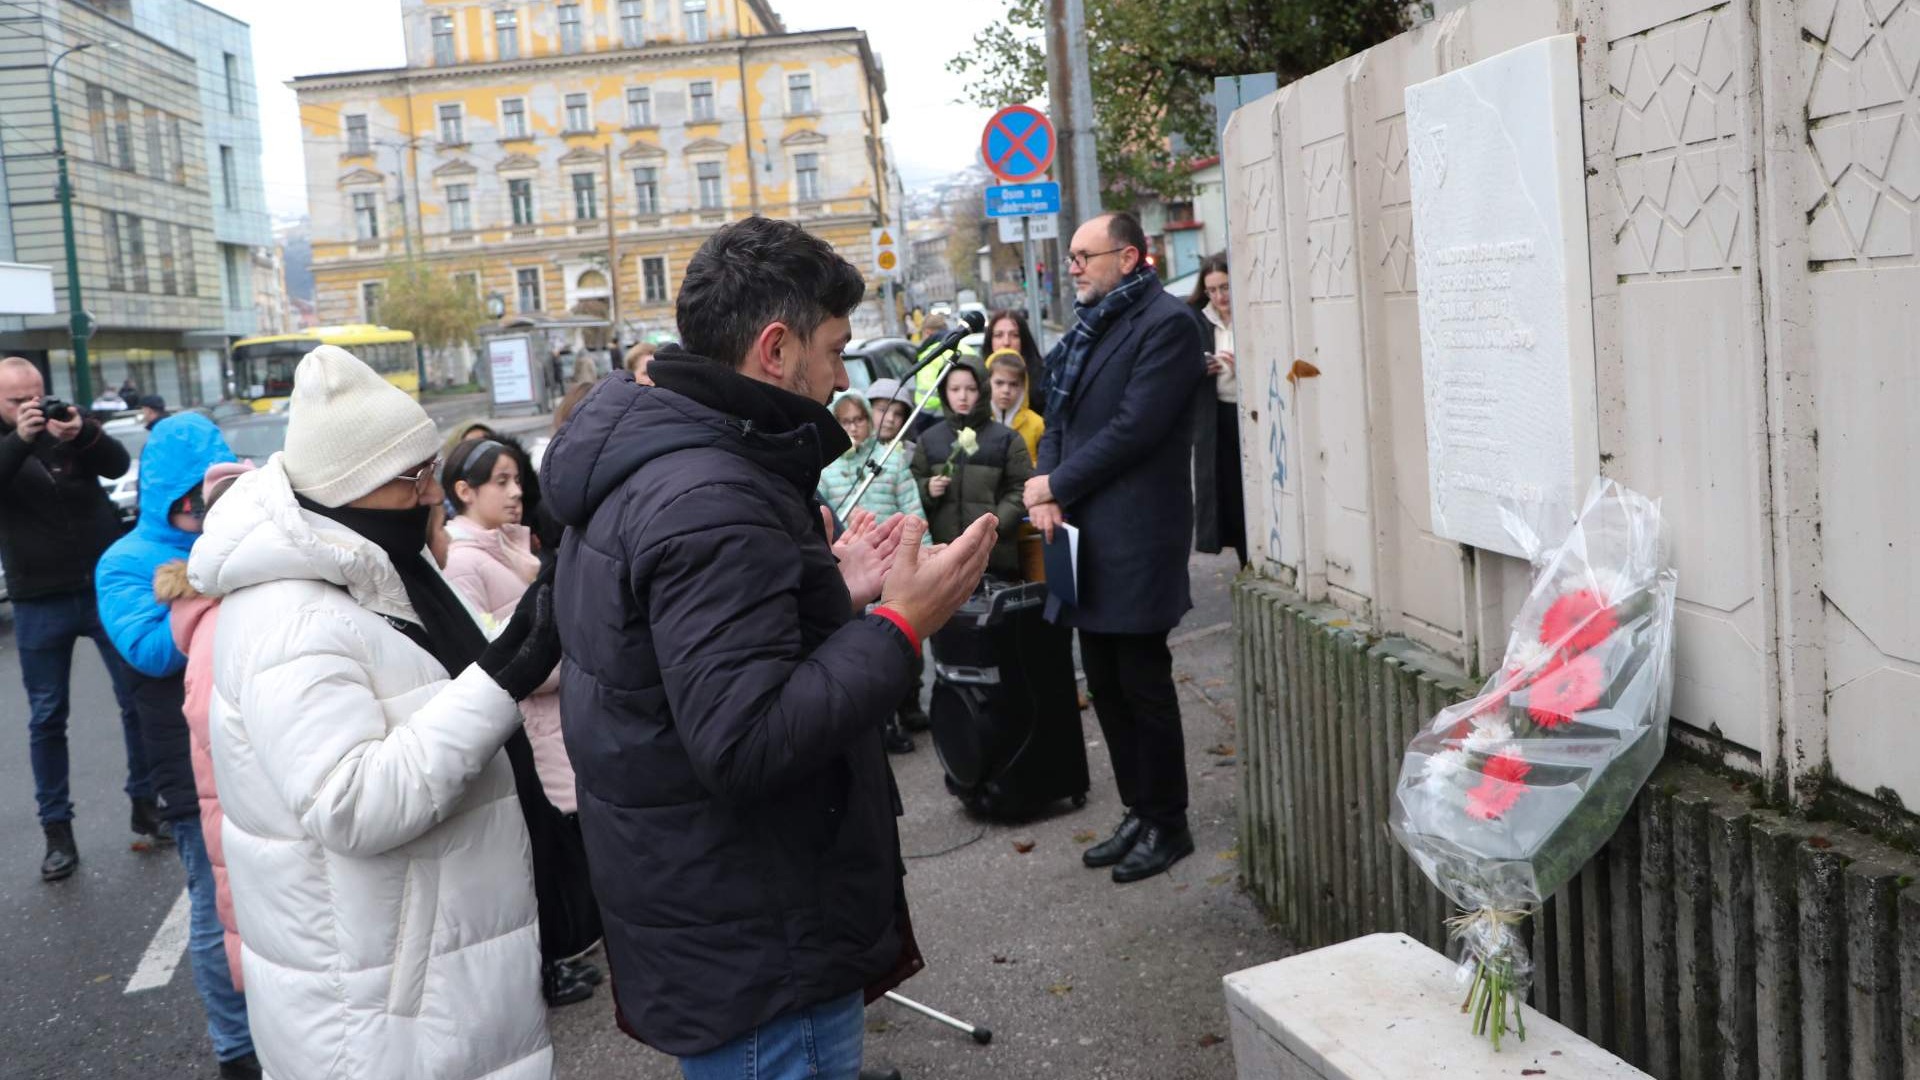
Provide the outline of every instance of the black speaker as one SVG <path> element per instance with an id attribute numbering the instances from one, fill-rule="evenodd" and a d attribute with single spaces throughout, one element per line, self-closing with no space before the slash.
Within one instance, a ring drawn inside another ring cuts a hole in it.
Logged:
<path id="1" fill-rule="evenodd" d="M 944 768 L 946 787 L 971 809 L 991 817 L 1029 817 L 1062 798 L 1083 806 L 1090 783 L 1072 666 L 1071 631 L 1044 620 L 1045 585 L 988 582 L 931 641 L 935 676 L 930 712 L 934 748 Z"/>

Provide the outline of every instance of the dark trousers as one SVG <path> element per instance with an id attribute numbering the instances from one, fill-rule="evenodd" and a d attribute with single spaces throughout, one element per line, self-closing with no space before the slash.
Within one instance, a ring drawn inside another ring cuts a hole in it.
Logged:
<path id="1" fill-rule="evenodd" d="M 70 795 L 67 729 L 72 654 L 75 643 L 82 637 L 92 638 L 99 651 L 117 700 L 128 768 L 125 792 L 129 798 L 150 798 L 152 793 L 142 735 L 132 691 L 132 672 L 111 643 L 99 621 L 93 592 L 86 591 L 13 601 L 16 645 L 29 706 L 30 758 L 40 821 L 43 825 L 71 820 L 75 813 Z"/>
<path id="2" fill-rule="evenodd" d="M 1185 828 L 1188 793 L 1183 731 L 1167 633 L 1137 635 L 1097 633 L 1079 630 L 1082 659 L 1089 691 L 1108 748 L 1121 801 L 1144 822 L 1170 828 Z"/>
<path id="3" fill-rule="evenodd" d="M 1248 562 L 1237 403 L 1217 402 L 1217 432 L 1215 442 L 1215 483 L 1218 533 L 1222 549 L 1233 548 L 1243 568 Z"/>

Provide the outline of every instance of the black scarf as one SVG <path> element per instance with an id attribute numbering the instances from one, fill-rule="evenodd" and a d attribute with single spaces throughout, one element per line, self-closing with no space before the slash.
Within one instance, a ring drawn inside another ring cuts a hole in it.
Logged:
<path id="1" fill-rule="evenodd" d="M 431 508 L 422 506 L 403 510 L 377 510 L 347 507 L 329 508 L 297 495 L 301 507 L 340 524 L 382 548 L 398 572 L 419 622 L 388 619 L 398 630 L 441 663 L 454 678 L 477 660 L 488 641 L 470 612 L 424 551 Z M 601 934 L 599 914 L 591 890 L 578 824 L 560 813 L 546 797 L 524 728 L 516 728 L 505 744 L 532 851 L 543 960 L 551 961 L 575 955 L 590 946 Z"/>
<path id="2" fill-rule="evenodd" d="M 431 563 L 424 550 L 431 509 L 423 505 L 403 510 L 382 510 L 348 507 L 325 507 L 302 496 L 295 495 L 303 508 L 338 523 L 375 544 L 388 556 L 402 582 L 419 622 L 391 620 L 396 627 L 444 666 L 453 677 L 478 659 L 488 640 L 446 580 Z"/>
<path id="3" fill-rule="evenodd" d="M 814 476 L 803 485 L 809 495 L 817 484 L 818 472 L 851 448 L 851 440 L 825 405 L 774 385 L 749 378 L 720 363 L 682 350 L 671 349 L 660 352 L 648 363 L 647 376 L 654 385 L 672 391 L 705 406 L 743 421 L 746 434 L 800 435 L 813 446 L 817 460 L 808 463 Z"/>

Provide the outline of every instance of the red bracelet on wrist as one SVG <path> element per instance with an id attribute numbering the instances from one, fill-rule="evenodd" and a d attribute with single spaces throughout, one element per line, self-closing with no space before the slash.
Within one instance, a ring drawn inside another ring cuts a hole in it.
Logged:
<path id="1" fill-rule="evenodd" d="M 906 637 L 913 652 L 918 653 L 921 648 L 921 640 L 907 619 L 892 608 L 883 605 L 872 608 L 872 613 L 887 620 L 899 629 Z"/>

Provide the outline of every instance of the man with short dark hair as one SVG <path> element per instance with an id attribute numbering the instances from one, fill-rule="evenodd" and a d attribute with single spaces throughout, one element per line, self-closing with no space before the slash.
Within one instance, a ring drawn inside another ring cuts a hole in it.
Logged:
<path id="1" fill-rule="evenodd" d="M 554 605 L 561 615 L 563 730 L 576 773 L 581 824 L 603 919 L 619 1024 L 633 1036 L 678 1058 L 687 1079 L 852 1077 L 860 1067 L 863 1004 L 921 967 L 906 916 L 893 784 L 880 733 L 907 690 L 912 657 L 977 585 L 995 537 L 996 519 L 986 514 L 941 553 L 921 556 L 922 521 L 898 517 L 830 545 L 815 493 L 821 470 L 851 445 L 825 403 L 848 383 L 841 357 L 865 283 L 856 269 L 799 226 L 754 216 L 715 232 L 686 267 L 676 305 L 683 349 L 664 348 L 648 363 L 645 383 L 622 371 L 598 383 L 550 446 L 542 466 L 548 502 L 569 528 L 560 553 Z"/>
<path id="2" fill-rule="evenodd" d="M 129 772 L 124 791 L 132 802 L 131 825 L 142 846 L 171 837 L 171 829 L 158 819 L 128 669 L 99 622 L 93 576 L 99 557 L 122 533 L 118 513 L 99 481 L 123 476 L 131 463 L 126 448 L 71 404 L 49 404 L 40 370 L 23 357 L 0 359 L 0 558 L 14 610 L 14 631 L 29 707 L 30 756 L 39 816 L 47 844 L 40 875 L 49 883 L 72 875 L 79 862 L 72 826 L 67 729 L 73 647 L 81 637 L 93 638 L 107 669 L 119 706 Z"/>
<path id="3" fill-rule="evenodd" d="M 1110 838 L 1082 853 L 1088 867 L 1112 867 L 1112 880 L 1125 884 L 1163 872 L 1194 849 L 1186 818 L 1188 798 L 1184 741 L 1167 637 L 1191 605 L 1186 562 L 1191 531 L 1191 500 L 1187 453 L 1191 412 L 1185 407 L 1205 372 L 1197 327 L 1184 303 L 1167 293 L 1146 260 L 1146 238 L 1138 220 L 1128 213 L 1098 216 L 1079 227 L 1072 239 L 1067 267 L 1075 282 L 1077 321 L 1047 358 L 1046 419 L 1036 474 L 1025 486 L 1031 521 L 1051 537 L 1064 520 L 1079 528 L 1079 569 L 1075 606 L 1049 599 L 1048 616 L 1078 629 L 1088 690 L 1103 730 L 1126 814 Z"/>

